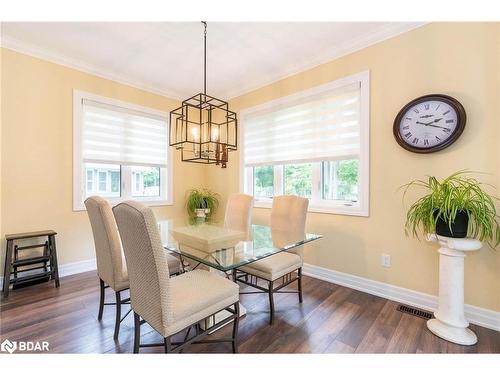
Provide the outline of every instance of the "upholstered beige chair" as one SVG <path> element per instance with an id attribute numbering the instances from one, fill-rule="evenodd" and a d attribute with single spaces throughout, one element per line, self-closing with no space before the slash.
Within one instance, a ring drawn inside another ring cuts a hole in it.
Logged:
<path id="1" fill-rule="evenodd" d="M 100 299 L 98 316 L 98 320 L 102 320 L 103 310 L 105 305 L 116 305 L 116 312 L 114 338 L 117 339 L 119 334 L 120 324 L 125 317 L 121 318 L 121 305 L 130 303 L 129 298 L 121 299 L 121 293 L 129 288 L 129 282 L 126 265 L 124 259 L 117 227 L 112 211 L 111 207 L 105 199 L 97 196 L 93 196 L 85 199 L 85 204 L 91 225 L 94 239 L 97 264 L 97 271 L 100 282 Z M 171 255 L 167 255 L 167 259 L 171 273 L 178 273 L 180 269 L 180 264 L 179 260 Z M 115 303 L 105 303 L 105 289 L 109 287 L 115 291 Z"/>
<path id="2" fill-rule="evenodd" d="M 262 291 L 268 293 L 270 306 L 270 324 L 273 324 L 274 318 L 274 304 L 273 293 L 277 293 L 282 288 L 293 282 L 297 281 L 298 286 L 297 291 L 299 298 L 299 302 L 302 303 L 302 280 L 303 246 L 299 246 L 288 251 L 282 252 L 238 268 L 238 272 L 233 273 L 235 279 L 239 282 L 249 285 Z M 308 199 L 295 196 L 279 196 L 274 198 L 271 213 L 271 228 L 273 240 L 273 245 L 280 248 L 303 239 L 305 235 L 305 224 L 307 213 L 308 203 Z M 264 279 L 269 286 L 266 288 L 259 284 L 257 279 Z M 281 282 L 277 287 L 275 283 L 281 278 Z M 248 276 L 251 276 L 250 281 L 248 281 Z M 255 283 L 251 281 L 255 279 Z"/>
<path id="3" fill-rule="evenodd" d="M 151 346 L 164 346 L 165 352 L 179 352 L 192 343 L 209 341 L 199 341 L 202 337 L 225 324 L 233 321 L 233 333 L 231 338 L 211 341 L 227 341 L 232 343 L 233 352 L 237 352 L 237 339 L 239 316 L 239 290 L 238 285 L 225 278 L 203 270 L 196 270 L 171 278 L 169 276 L 169 267 L 166 257 L 166 252 L 162 245 L 155 217 L 151 209 L 137 202 L 129 201 L 118 204 L 112 209 L 117 223 L 124 251 L 129 274 L 131 303 L 134 314 L 135 333 L 134 338 L 134 353 L 138 353 L 140 347 Z M 140 325 L 146 322 L 164 337 L 164 343 L 140 345 Z M 199 323 L 209 317 L 226 309 L 230 315 L 207 329 L 202 331 Z M 180 343 L 171 342 L 171 336 L 194 326 L 196 330 L 196 335 L 188 340 L 188 332 L 184 341 Z"/>
<path id="4" fill-rule="evenodd" d="M 253 201 L 253 197 L 249 195 L 243 194 L 232 194 L 228 199 L 225 212 L 224 227 L 237 231 L 245 232 L 248 236 L 250 232 L 251 218 L 251 210 Z"/>

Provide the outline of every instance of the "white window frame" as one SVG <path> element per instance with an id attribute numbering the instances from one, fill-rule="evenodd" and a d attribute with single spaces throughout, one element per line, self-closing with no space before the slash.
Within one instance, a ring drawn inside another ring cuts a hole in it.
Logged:
<path id="1" fill-rule="evenodd" d="M 240 156 L 240 191 L 253 196 L 253 168 L 246 168 L 244 162 L 244 135 L 245 117 L 253 112 L 283 105 L 290 102 L 302 99 L 306 99 L 312 95 L 358 82 L 360 83 L 360 104 L 361 108 L 360 119 L 360 148 L 358 176 L 358 202 L 354 203 L 342 201 L 321 199 L 321 184 L 321 162 L 313 162 L 313 188 L 308 211 L 322 213 L 369 217 L 369 207 L 370 151 L 369 147 L 370 131 L 370 71 L 364 71 L 334 81 L 262 104 L 254 107 L 248 108 L 240 112 L 240 122 L 241 130 L 239 134 Z M 274 195 L 283 195 L 284 179 L 283 164 L 276 164 L 274 168 Z M 263 208 L 271 208 L 273 199 L 263 198 L 254 198 L 254 207 Z M 345 160 L 340 158 L 330 160 Z"/>
<path id="2" fill-rule="evenodd" d="M 82 154 L 83 100 L 85 99 L 104 104 L 115 106 L 146 113 L 162 118 L 166 122 L 167 130 L 169 125 L 169 114 L 165 112 L 150 108 L 78 90 L 73 90 L 73 211 L 81 211 L 86 210 L 84 203 L 86 183 L 86 174 Z M 150 206 L 160 206 L 173 205 L 173 156 L 167 140 L 166 146 L 169 149 L 167 155 L 167 168 L 160 168 L 160 196 L 156 197 L 137 197 L 132 195 L 131 166 L 127 165 L 121 165 L 121 197 L 103 197 L 113 205 L 125 200 L 133 200 L 140 201 Z M 95 185 L 98 180 L 98 175 L 96 181 L 94 181 L 94 194 L 98 194 L 98 186 Z M 126 195 L 123 192 L 131 192 Z"/>

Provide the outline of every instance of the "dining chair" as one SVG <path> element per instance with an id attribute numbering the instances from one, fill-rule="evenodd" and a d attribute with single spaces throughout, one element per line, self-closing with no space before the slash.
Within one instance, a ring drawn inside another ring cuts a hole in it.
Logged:
<path id="1" fill-rule="evenodd" d="M 195 270 L 173 277 L 169 277 L 169 266 L 166 260 L 166 251 L 163 247 L 154 214 L 150 208 L 138 202 L 126 201 L 115 206 L 113 210 L 122 242 L 129 273 L 131 306 L 134 312 L 134 353 L 138 353 L 140 347 L 163 346 L 165 353 L 180 352 L 189 344 L 199 343 L 232 342 L 233 353 L 237 353 L 239 313 L 239 286 L 227 279 L 204 270 Z M 163 337 L 163 343 L 140 345 L 140 326 L 146 322 Z M 208 334 L 233 321 L 232 337 L 227 338 L 200 340 Z M 200 323 L 224 310 L 230 314 L 210 327 L 203 330 Z M 173 342 L 171 337 L 187 329 L 183 342 Z M 189 333 L 194 326 L 195 335 L 189 339 Z"/>
<path id="2" fill-rule="evenodd" d="M 94 240 L 97 265 L 97 272 L 100 283 L 100 298 L 98 316 L 98 321 L 102 320 L 104 305 L 116 305 L 116 311 L 114 337 L 115 341 L 118 337 L 120 328 L 120 324 L 130 312 L 129 310 L 122 319 L 121 315 L 121 305 L 130 303 L 130 298 L 121 299 L 121 293 L 129 289 L 129 279 L 117 227 L 110 204 L 104 199 L 98 196 L 93 196 L 86 199 L 84 203 L 86 207 L 92 229 Z M 169 269 L 174 273 L 179 273 L 180 269 L 180 263 L 178 259 L 168 254 Z M 115 303 L 105 303 L 105 289 L 109 287 L 115 292 Z"/>
<path id="3" fill-rule="evenodd" d="M 303 246 L 299 246 L 292 249 L 275 254 L 241 267 L 233 271 L 233 280 L 248 285 L 268 294 L 270 307 L 270 325 L 274 323 L 274 293 L 290 293 L 290 291 L 280 291 L 286 286 L 297 281 L 297 292 L 299 299 L 299 303 L 302 303 L 302 280 Z M 271 230 L 273 241 L 273 246 L 281 248 L 292 243 L 298 242 L 304 238 L 308 203 L 308 199 L 295 196 L 279 196 L 273 198 L 271 214 Z M 259 279 L 263 280 L 267 287 L 259 284 Z M 256 292 L 241 292 L 241 294 L 254 293 Z M 277 283 L 280 278 L 281 282 Z"/>
<path id="4" fill-rule="evenodd" d="M 249 195 L 243 194 L 233 194 L 228 197 L 225 213 L 224 226 L 228 228 L 236 231 L 245 232 L 248 238 L 250 232 L 251 218 L 251 210 L 253 201 L 253 197 Z"/>

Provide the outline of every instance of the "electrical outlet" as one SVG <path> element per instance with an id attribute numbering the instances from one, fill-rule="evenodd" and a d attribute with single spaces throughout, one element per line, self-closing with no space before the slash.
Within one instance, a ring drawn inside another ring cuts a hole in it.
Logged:
<path id="1" fill-rule="evenodd" d="M 381 257 L 381 265 L 384 267 L 391 267 L 391 256 L 388 254 L 382 254 Z"/>

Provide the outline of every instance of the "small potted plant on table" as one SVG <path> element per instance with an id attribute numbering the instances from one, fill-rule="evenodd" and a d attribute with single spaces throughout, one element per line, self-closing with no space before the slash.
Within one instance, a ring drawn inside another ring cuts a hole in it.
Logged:
<path id="1" fill-rule="evenodd" d="M 410 188 L 417 187 L 424 188 L 428 193 L 412 204 L 407 213 L 405 231 L 407 235 L 411 234 L 418 238 L 418 231 L 422 230 L 425 233 L 434 233 L 446 237 L 463 238 L 467 236 L 488 242 L 493 249 L 500 243 L 500 227 L 495 205 L 497 198 L 490 195 L 481 188 L 484 184 L 469 176 L 470 172 L 460 171 L 440 181 L 434 177 L 429 177 L 427 181 L 416 180 L 404 185 L 404 195 Z"/>
<path id="2" fill-rule="evenodd" d="M 190 217 L 198 222 L 203 222 L 211 217 L 217 208 L 219 204 L 219 196 L 218 194 L 207 189 L 191 189 L 188 193 L 186 204 L 188 213 Z"/>

